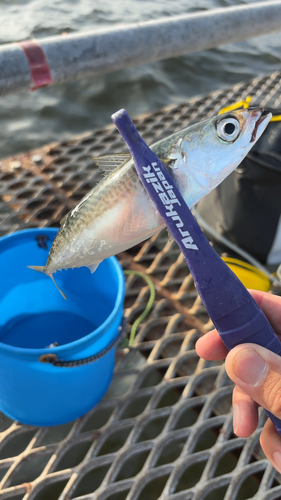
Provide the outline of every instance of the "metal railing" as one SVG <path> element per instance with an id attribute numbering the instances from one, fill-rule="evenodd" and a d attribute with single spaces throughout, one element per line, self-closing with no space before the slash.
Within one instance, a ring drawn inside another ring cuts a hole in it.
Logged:
<path id="1" fill-rule="evenodd" d="M 16 43 L 1 45 L 0 50 L 0 97 L 23 90 L 33 89 L 50 84 L 57 84 L 103 73 L 107 73 L 140 64 L 144 64 L 208 49 L 221 45 L 241 41 L 281 30 L 281 0 L 260 2 L 248 5 L 242 5 L 150 21 L 118 26 L 110 29 L 64 36 L 55 36 L 28 43 Z"/>

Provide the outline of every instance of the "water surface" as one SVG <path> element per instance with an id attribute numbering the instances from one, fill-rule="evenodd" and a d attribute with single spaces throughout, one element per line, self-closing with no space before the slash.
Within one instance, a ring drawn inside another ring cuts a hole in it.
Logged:
<path id="1" fill-rule="evenodd" d="M 277 33 L 203 52 L 127 69 L 110 74 L 97 76 L 74 82 L 0 98 L 0 159 L 5 157 L 56 141 L 61 141 L 110 123 L 111 114 L 124 106 L 132 117 L 142 113 L 153 111 L 170 104 L 176 104 L 198 95 L 203 95 L 213 90 L 232 85 L 242 80 L 246 80 L 281 69 L 281 35 Z M 78 0 L 0 0 L 1 25 L 0 36 L 0 43 L 5 43 L 66 33 L 74 33 L 110 27 L 118 23 L 128 23 L 172 16 L 185 13 L 254 2 L 238 0 L 176 0 Z"/>

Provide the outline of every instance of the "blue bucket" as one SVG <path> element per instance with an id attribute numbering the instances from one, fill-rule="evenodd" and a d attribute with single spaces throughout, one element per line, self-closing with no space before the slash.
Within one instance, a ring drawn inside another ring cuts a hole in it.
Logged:
<path id="1" fill-rule="evenodd" d="M 57 232 L 54 228 L 22 230 L 0 239 L 0 270 L 1 274 L 0 299 L 0 410 L 10 417 L 26 424 L 45 426 L 58 425 L 75 419 L 84 414 L 94 406 L 104 395 L 112 378 L 116 345 L 97 360 L 82 365 L 65 367 L 41 362 L 46 355 L 55 354 L 59 360 L 74 361 L 98 355 L 111 346 L 119 335 L 123 312 L 123 304 L 125 287 L 123 272 L 116 258 L 112 257 L 104 260 L 92 275 L 86 267 L 58 272 L 55 276 L 59 287 L 63 290 L 67 297 L 67 301 L 62 297 L 49 277 L 27 268 L 28 265 L 45 265 L 53 241 Z M 59 343 L 57 347 L 48 346 Z"/>

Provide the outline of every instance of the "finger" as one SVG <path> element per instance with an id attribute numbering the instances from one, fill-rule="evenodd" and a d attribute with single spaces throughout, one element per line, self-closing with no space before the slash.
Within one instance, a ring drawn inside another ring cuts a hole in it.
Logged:
<path id="1" fill-rule="evenodd" d="M 255 344 L 243 344 L 232 349 L 227 356 L 225 366 L 229 377 L 249 396 L 260 405 L 274 414 L 276 417 L 281 418 L 281 360 L 279 356 L 272 352 L 262 347 Z"/>
<path id="2" fill-rule="evenodd" d="M 277 334 L 281 335 L 281 297 L 264 292 L 255 290 L 249 290 L 252 296 L 262 310 Z"/>
<path id="3" fill-rule="evenodd" d="M 263 450 L 266 456 L 272 465 L 281 473 L 281 437 L 277 431 L 274 425 L 270 419 L 268 419 L 262 431 L 260 438 L 260 442 Z"/>
<path id="4" fill-rule="evenodd" d="M 233 429 L 235 434 L 240 437 L 248 437 L 254 432 L 257 427 L 258 423 L 258 406 L 256 402 L 241 389 L 236 385 L 233 392 Z"/>
<path id="5" fill-rule="evenodd" d="M 276 296 L 265 292 L 254 290 L 249 290 L 254 299 L 261 308 L 269 320 L 276 332 L 281 335 L 281 297 Z M 201 358 L 208 360 L 217 360 L 224 359 L 228 352 L 219 335 L 216 330 L 212 330 L 197 341 L 196 346 L 196 351 Z"/>
<path id="6" fill-rule="evenodd" d="M 198 355 L 202 358 L 208 360 L 216 360 L 225 359 L 226 355 L 227 355 L 228 351 L 221 339 L 217 331 L 218 330 L 212 330 L 199 339 L 196 343 L 195 347 Z"/>

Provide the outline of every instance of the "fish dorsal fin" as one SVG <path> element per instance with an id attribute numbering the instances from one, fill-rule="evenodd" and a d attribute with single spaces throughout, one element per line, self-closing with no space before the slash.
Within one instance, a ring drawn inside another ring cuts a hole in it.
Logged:
<path id="1" fill-rule="evenodd" d="M 123 153 L 119 153 L 115 154 L 91 158 L 94 162 L 99 168 L 99 169 L 109 173 L 110 172 L 111 172 L 117 168 L 122 166 L 131 159 L 131 156 L 129 152 L 121 152 Z"/>
<path id="2" fill-rule="evenodd" d="M 101 170 L 107 173 L 111 172 L 118 168 L 120 168 L 132 158 L 129 152 L 121 152 L 123 153 L 118 153 L 110 155 L 103 156 L 97 157 L 93 157 L 92 160 L 99 168 Z M 168 158 L 160 158 L 161 162 L 168 168 L 170 167 L 175 160 Z"/>

